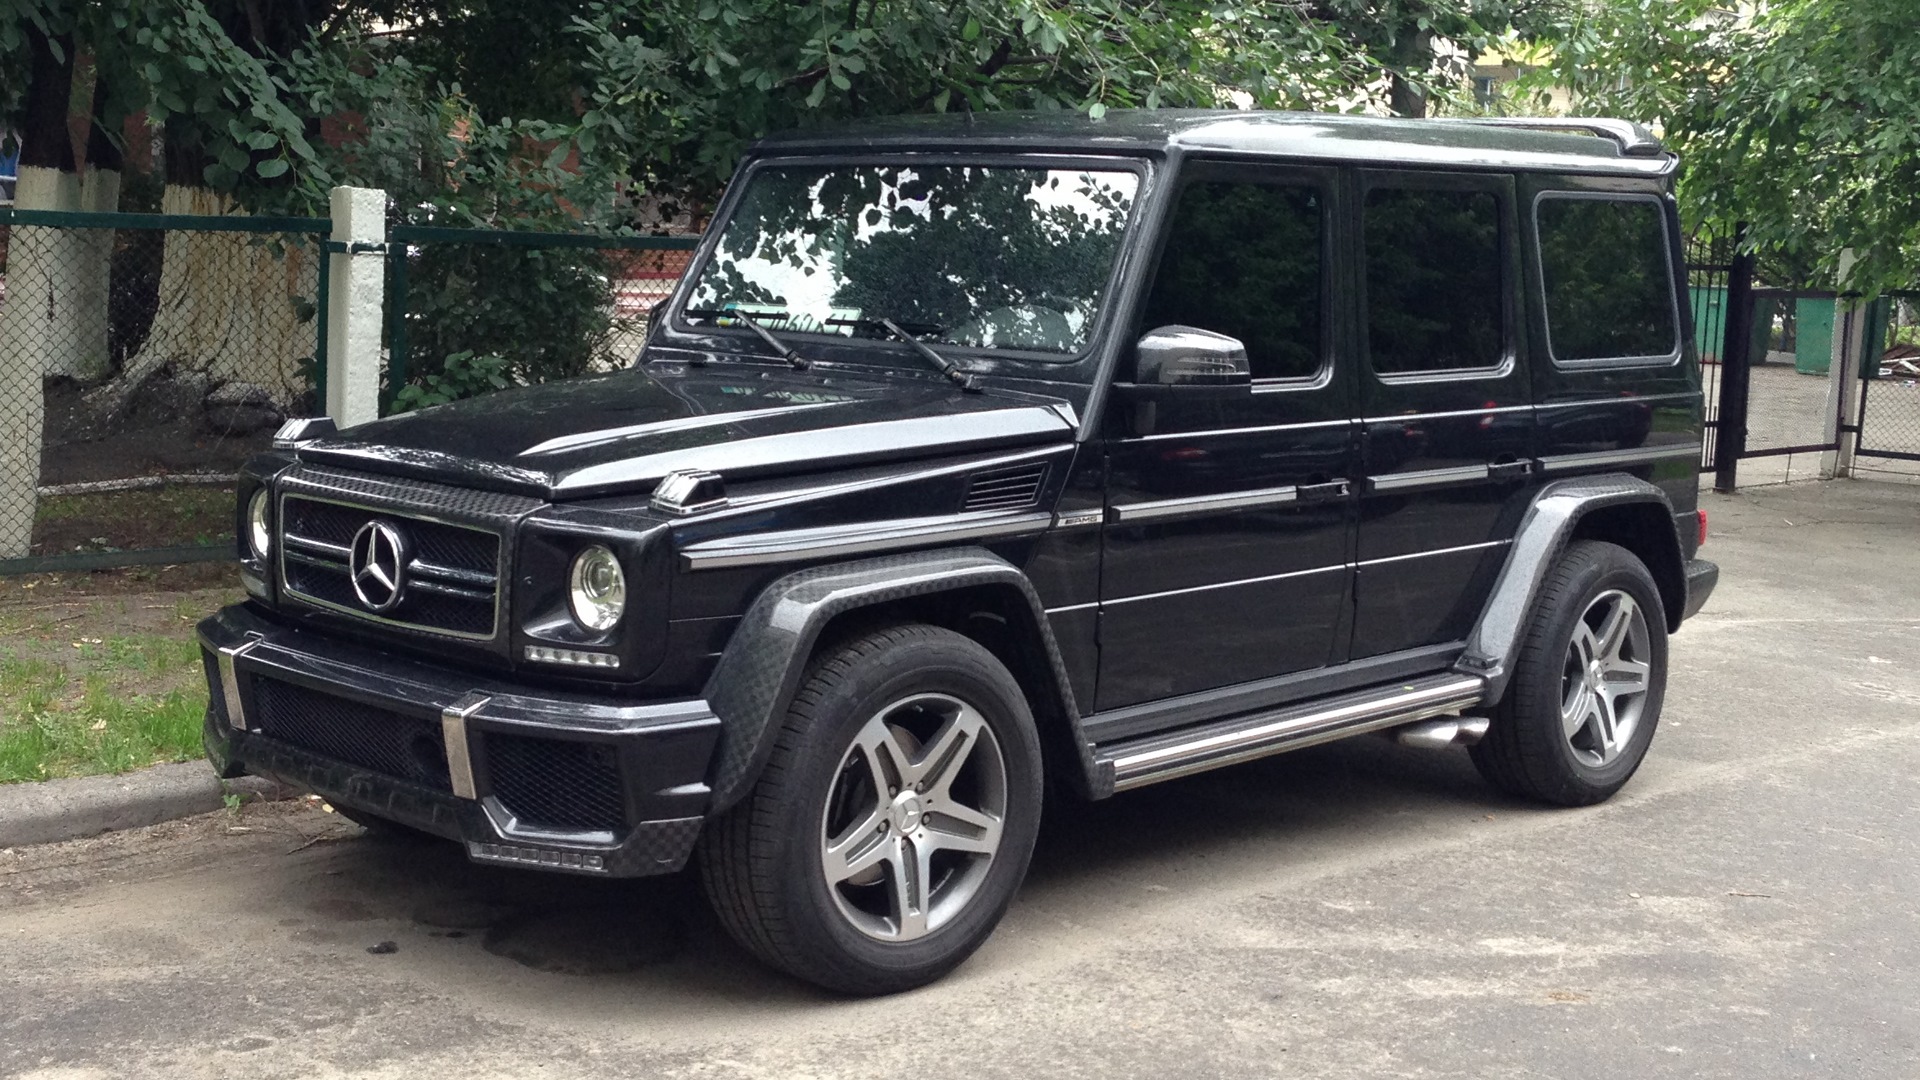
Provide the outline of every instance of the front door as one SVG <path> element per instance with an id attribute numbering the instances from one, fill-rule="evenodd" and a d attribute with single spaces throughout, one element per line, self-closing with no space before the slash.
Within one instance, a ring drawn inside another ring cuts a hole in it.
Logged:
<path id="1" fill-rule="evenodd" d="M 1241 397 L 1161 402 L 1137 408 L 1116 400 L 1107 410 L 1108 505 L 1103 544 L 1096 708 L 1104 711 L 1320 666 L 1332 659 L 1348 598 L 1355 443 L 1346 371 L 1336 356 L 1331 254 L 1339 200 L 1334 171 L 1200 162 L 1185 167 L 1153 283 L 1140 309 L 1139 333 L 1170 324 L 1193 326 L 1239 338 L 1247 348 L 1254 387 Z"/>
<path id="2" fill-rule="evenodd" d="M 1517 304 L 1518 264 L 1513 183 L 1506 176 L 1380 171 L 1359 173 L 1354 184 L 1356 283 L 1358 293 L 1364 486 L 1360 500 L 1351 656 L 1356 659 L 1458 641 L 1469 631 L 1504 559 L 1531 490 L 1534 425 Z"/>

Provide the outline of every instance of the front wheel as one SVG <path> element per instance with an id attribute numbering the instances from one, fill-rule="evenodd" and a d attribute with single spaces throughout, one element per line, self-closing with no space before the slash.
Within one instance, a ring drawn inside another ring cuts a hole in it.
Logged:
<path id="1" fill-rule="evenodd" d="M 1592 805 L 1610 797 L 1633 776 L 1651 743 L 1662 706 L 1667 667 L 1668 641 L 1660 593 L 1645 565 L 1628 550 L 1608 542 L 1580 541 L 1570 545 L 1544 582 L 1505 697 L 1494 714 L 1486 738 L 1471 749 L 1474 764 L 1489 782 L 1507 792 L 1566 806 Z"/>
<path id="2" fill-rule="evenodd" d="M 1043 790 L 1039 743 L 1024 695 L 1007 669 L 986 648 L 952 631 L 921 624 L 883 629 L 833 648 L 816 659 L 793 702 L 768 764 L 750 794 L 702 837 L 702 878 L 720 919 L 734 937 L 768 963 L 826 988 L 859 995 L 895 992 L 931 982 L 956 966 L 982 944 L 1004 913 L 1025 873 L 1038 827 Z"/>

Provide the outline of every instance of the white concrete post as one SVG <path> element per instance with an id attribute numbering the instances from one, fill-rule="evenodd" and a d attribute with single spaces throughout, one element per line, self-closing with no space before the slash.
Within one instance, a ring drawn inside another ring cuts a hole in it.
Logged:
<path id="1" fill-rule="evenodd" d="M 383 190 L 339 186 L 331 190 L 332 241 L 346 245 L 347 252 L 334 251 L 330 261 L 325 412 L 342 428 L 378 419 L 382 360 L 381 345 L 384 316 L 384 285 L 387 195 Z"/>
<path id="2" fill-rule="evenodd" d="M 1823 441 L 1838 447 L 1822 453 L 1820 471 L 1821 479 L 1851 476 L 1858 437 L 1856 433 L 1842 430 L 1842 424 L 1857 427 L 1859 419 L 1859 362 L 1864 349 L 1868 307 L 1857 297 L 1836 299 Z M 1852 248 L 1840 253 L 1836 289 L 1842 291 L 1857 257 Z"/>

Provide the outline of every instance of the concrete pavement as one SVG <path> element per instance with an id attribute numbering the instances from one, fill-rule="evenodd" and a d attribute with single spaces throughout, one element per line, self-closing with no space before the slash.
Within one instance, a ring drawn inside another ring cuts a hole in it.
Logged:
<path id="1" fill-rule="evenodd" d="M 1095 1077 L 1916 1077 L 1920 1060 L 1920 589 L 1911 570 L 1920 536 L 1920 487 L 1841 482 L 1764 489 L 1709 501 L 1723 582 L 1709 609 L 1676 638 L 1666 713 L 1647 766 L 1613 803 L 1584 811 L 1547 811 L 1493 796 L 1460 753 L 1426 754 L 1367 737 L 1054 813 L 1028 885 L 993 941 L 953 977 L 921 992 L 875 1001 L 834 1000 L 758 967 L 722 936 L 687 879 L 610 884 L 472 867 L 452 847 L 376 841 L 308 804 L 268 805 L 85 841 L 0 852 L 0 1075 L 52 1078 L 144 1076 Z"/>

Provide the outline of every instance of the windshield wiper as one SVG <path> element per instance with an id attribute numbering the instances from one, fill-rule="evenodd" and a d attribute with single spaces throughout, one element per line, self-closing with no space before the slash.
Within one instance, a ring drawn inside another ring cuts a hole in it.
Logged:
<path id="1" fill-rule="evenodd" d="M 869 318 L 861 320 L 883 327 L 896 339 L 909 345 L 943 375 L 965 392 L 976 393 L 980 392 L 971 375 L 962 371 L 940 353 L 925 343 L 918 337 L 909 333 L 889 318 Z"/>
<path id="2" fill-rule="evenodd" d="M 798 354 L 759 322 L 755 315 L 734 309 L 686 309 L 683 314 L 695 317 L 717 320 L 723 318 L 733 319 L 745 324 L 773 349 L 784 360 L 795 370 L 806 370 L 811 367 L 811 361 Z M 785 318 L 787 313 L 781 312 L 766 317 Z"/>

